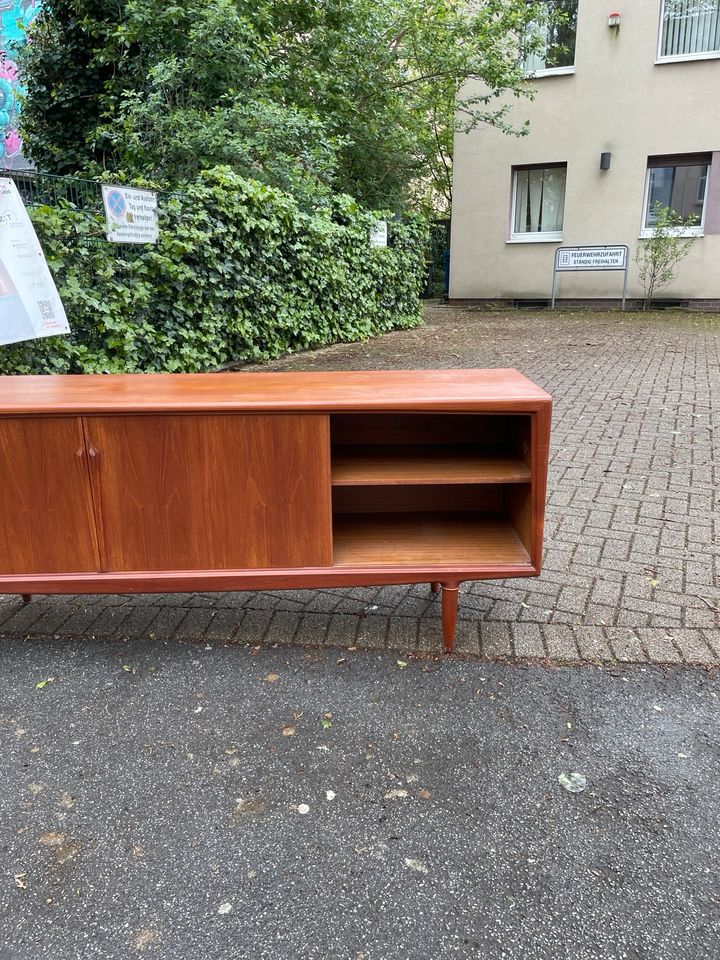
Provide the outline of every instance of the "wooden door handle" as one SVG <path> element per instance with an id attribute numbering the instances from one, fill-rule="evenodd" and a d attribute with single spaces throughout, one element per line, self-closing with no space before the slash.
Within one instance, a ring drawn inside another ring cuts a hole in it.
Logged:
<path id="1" fill-rule="evenodd" d="M 88 454 L 91 459 L 94 460 L 99 457 L 99 452 L 95 446 L 91 442 L 88 446 Z"/>

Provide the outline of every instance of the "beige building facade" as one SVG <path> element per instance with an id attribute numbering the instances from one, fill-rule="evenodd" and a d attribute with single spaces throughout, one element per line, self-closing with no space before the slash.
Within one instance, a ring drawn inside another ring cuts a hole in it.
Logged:
<path id="1" fill-rule="evenodd" d="M 626 244 L 630 249 L 629 298 L 642 297 L 635 258 L 640 244 L 652 232 L 659 208 L 671 208 L 687 222 L 683 233 L 697 237 L 688 256 L 678 267 L 675 281 L 658 295 L 659 299 L 691 301 L 710 308 L 720 308 L 720 0 L 632 0 L 620 6 L 595 0 L 578 0 L 569 36 L 547 38 L 547 52 L 526 65 L 536 91 L 535 101 L 513 100 L 511 117 L 515 127 L 530 120 L 530 134 L 517 138 L 487 126 L 456 136 L 450 274 L 450 300 L 550 300 L 555 249 L 562 246 Z M 614 272 L 560 273 L 558 280 L 558 302 L 620 299 L 623 276 Z"/>

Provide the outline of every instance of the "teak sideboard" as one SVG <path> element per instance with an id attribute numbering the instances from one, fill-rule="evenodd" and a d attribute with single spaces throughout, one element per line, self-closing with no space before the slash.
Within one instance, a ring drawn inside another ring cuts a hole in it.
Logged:
<path id="1" fill-rule="evenodd" d="M 462 581 L 539 575 L 540 571 L 552 398 L 514 369 L 366 372 L 89 375 L 0 377 L 0 593 L 36 594 L 53 593 L 135 593 L 355 586 L 428 582 L 441 593 L 444 648 L 453 650 L 458 586 Z"/>

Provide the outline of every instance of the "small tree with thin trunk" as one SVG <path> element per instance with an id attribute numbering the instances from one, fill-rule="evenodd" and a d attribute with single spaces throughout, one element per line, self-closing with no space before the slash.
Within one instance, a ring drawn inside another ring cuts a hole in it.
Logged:
<path id="1" fill-rule="evenodd" d="M 684 231 L 697 225 L 697 219 L 692 217 L 685 219 L 681 217 L 668 207 L 656 202 L 653 209 L 655 221 L 651 236 L 644 241 L 637 254 L 636 260 L 639 270 L 639 279 L 644 292 L 643 310 L 648 311 L 655 294 L 675 279 L 677 266 L 688 254 L 697 237 L 684 235 Z"/>

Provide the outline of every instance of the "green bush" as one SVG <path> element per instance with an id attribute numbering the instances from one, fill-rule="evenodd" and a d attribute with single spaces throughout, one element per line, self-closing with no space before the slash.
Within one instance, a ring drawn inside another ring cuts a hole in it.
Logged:
<path id="1" fill-rule="evenodd" d="M 69 205 L 33 208 L 31 214 L 73 329 L 70 335 L 0 347 L 0 373 L 78 373 L 138 371 L 203 371 L 229 361 L 254 361 L 334 342 L 363 339 L 385 331 L 413 326 L 420 321 L 419 295 L 424 282 L 427 227 L 421 218 L 390 223 L 390 247 L 374 249 L 369 246 L 369 229 L 378 216 L 361 210 L 351 198 L 338 195 L 329 205 L 308 214 L 290 195 L 234 174 L 229 168 L 214 168 L 189 185 L 183 197 L 167 197 L 161 206 L 159 243 L 121 256 L 117 247 L 104 241 L 104 220 Z"/>

